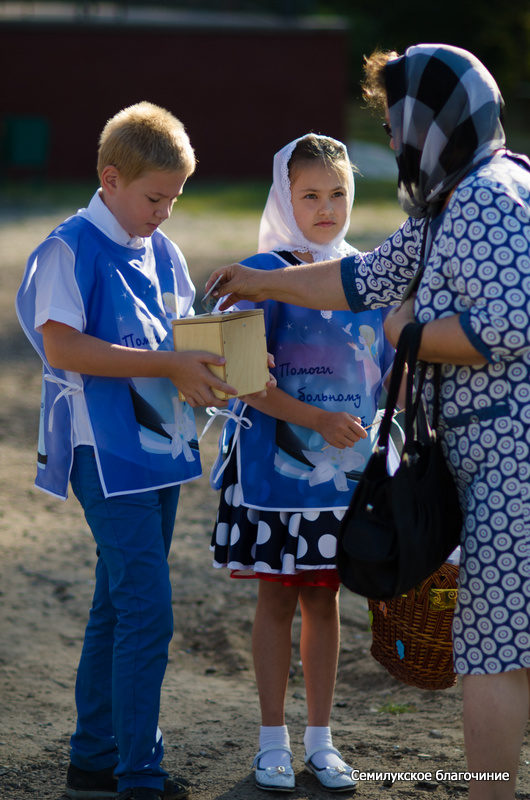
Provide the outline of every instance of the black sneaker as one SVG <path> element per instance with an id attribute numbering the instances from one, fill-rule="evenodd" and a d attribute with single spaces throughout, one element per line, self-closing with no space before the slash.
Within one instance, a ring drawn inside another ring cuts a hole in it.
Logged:
<path id="1" fill-rule="evenodd" d="M 117 780 L 114 776 L 114 767 L 109 768 L 97 771 L 86 771 L 79 768 L 72 764 L 70 764 L 67 771 L 66 788 L 66 795 L 73 800 L 114 800 L 118 795 Z"/>
<path id="2" fill-rule="evenodd" d="M 125 790 L 117 795 L 117 800 L 183 800 L 188 797 L 191 789 L 190 784 L 184 779 L 180 777 L 174 779 L 166 779 L 163 791 L 145 787 L 133 787 Z"/>
<path id="3" fill-rule="evenodd" d="M 191 791 L 191 785 L 186 779 L 176 775 L 173 779 L 169 778 L 165 780 L 163 793 L 159 795 L 164 800 L 185 800 L 189 795 Z"/>
<path id="4" fill-rule="evenodd" d="M 66 795 L 73 800 L 113 800 L 118 797 L 117 780 L 114 775 L 114 767 L 98 771 L 85 771 L 70 763 L 67 773 L 67 782 Z M 164 786 L 164 791 L 160 791 L 141 787 L 125 790 L 127 792 L 135 791 L 150 792 L 152 796 L 139 795 L 138 800 L 183 800 L 189 796 L 191 786 L 184 778 L 178 777 L 174 779 L 166 778 Z M 136 800 L 136 795 L 128 795 L 123 792 L 119 794 L 120 800 L 122 796 L 126 798 L 131 797 Z"/>

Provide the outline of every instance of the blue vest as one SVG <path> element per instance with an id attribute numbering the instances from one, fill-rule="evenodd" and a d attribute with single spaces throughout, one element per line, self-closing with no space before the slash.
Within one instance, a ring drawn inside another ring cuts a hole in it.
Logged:
<path id="1" fill-rule="evenodd" d="M 272 301 L 257 304 L 264 309 L 268 350 L 274 354 L 276 366 L 274 371 L 278 387 L 297 399 L 330 411 L 345 411 L 360 418 L 364 427 L 372 423 L 376 414 L 383 378 L 392 361 L 393 351 L 384 337 L 382 311 L 370 311 L 354 314 L 350 311 L 320 311 Z M 350 448 L 340 449 L 329 446 L 319 434 L 305 427 L 278 420 L 247 406 L 243 416 L 253 424 L 240 427 L 236 447 L 243 505 L 262 509 L 290 511 L 347 508 L 352 491 L 371 454 L 377 431 L 375 427 L 369 430 L 369 436 Z M 242 263 L 254 268 L 273 269 L 284 267 L 285 263 L 273 253 L 255 255 Z M 227 445 L 226 438 L 234 429 L 234 421 L 230 420 L 221 441 L 221 449 Z"/>
<path id="2" fill-rule="evenodd" d="M 110 378 L 82 375 L 82 385 L 94 436 L 97 463 L 105 497 L 148 490 L 185 482 L 202 474 L 192 408 L 178 400 L 178 390 L 168 378 Z M 165 236 L 157 230 L 151 239 L 152 248 L 133 249 L 115 243 L 85 218 L 74 216 L 54 230 L 48 238 L 60 238 L 73 251 L 75 277 L 85 309 L 86 325 L 83 332 L 111 343 L 152 350 L 173 350 L 171 319 L 177 316 L 179 292 L 190 294 L 190 286 L 179 264 L 175 264 Z M 17 311 L 22 327 L 43 361 L 43 383 L 36 486 L 65 499 L 73 459 L 71 394 L 79 389 L 67 381 L 67 374 L 47 364 L 41 334 L 34 330 L 35 306 L 35 275 L 40 251 L 46 244 L 46 240 L 30 256 L 22 284 L 17 296 Z"/>

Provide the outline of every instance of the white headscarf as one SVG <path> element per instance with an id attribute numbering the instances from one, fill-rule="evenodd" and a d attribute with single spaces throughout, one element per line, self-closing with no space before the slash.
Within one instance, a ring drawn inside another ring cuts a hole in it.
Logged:
<path id="1" fill-rule="evenodd" d="M 275 154 L 273 162 L 273 181 L 261 220 L 259 231 L 258 248 L 259 252 L 267 252 L 273 250 L 307 252 L 311 253 L 316 261 L 341 258 L 355 250 L 343 239 L 350 225 L 350 216 L 354 198 L 354 182 L 352 169 L 347 169 L 347 178 L 349 198 L 349 208 L 345 223 L 339 233 L 328 244 L 318 244 L 306 238 L 296 224 L 291 198 L 291 189 L 288 166 L 292 154 L 298 142 L 310 135 L 314 136 L 318 139 L 329 140 L 333 142 L 344 151 L 345 160 L 349 165 L 349 159 L 346 147 L 343 143 L 330 137 L 314 134 L 306 134 L 288 144 Z"/>

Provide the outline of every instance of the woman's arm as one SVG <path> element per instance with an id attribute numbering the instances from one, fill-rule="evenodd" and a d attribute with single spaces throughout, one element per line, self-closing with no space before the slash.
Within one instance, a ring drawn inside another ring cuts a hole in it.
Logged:
<path id="1" fill-rule="evenodd" d="M 249 396 L 242 399 L 251 406 L 264 413 L 281 420 L 308 428 L 317 432 L 331 445 L 340 449 L 353 446 L 358 440 L 367 436 L 360 419 L 346 412 L 336 412 L 328 411 L 298 400 L 282 390 L 276 387 L 268 389 L 266 397 Z"/>
<path id="2" fill-rule="evenodd" d="M 223 357 L 203 351 L 189 351 L 179 352 L 131 348 L 111 343 L 78 331 L 70 326 L 49 319 L 41 328 L 47 361 L 52 367 L 84 374 L 106 377 L 168 377 L 177 387 L 191 406 L 225 406 L 228 402 L 220 400 L 213 393 L 212 388 L 235 396 L 236 390 L 214 375 L 207 365 L 221 365 L 226 361 Z"/>
<path id="3" fill-rule="evenodd" d="M 462 327 L 460 321 L 460 315 L 457 314 L 431 321 L 424 325 L 418 357 L 429 363 L 446 363 L 460 365 L 475 365 L 480 366 L 486 364 L 487 360 L 479 351 L 474 348 Z M 405 325 L 415 321 L 413 308 L 414 304 L 414 298 L 410 298 L 399 307 L 390 311 L 385 320 L 384 325 L 385 334 L 395 348 L 401 332 Z"/>
<path id="4" fill-rule="evenodd" d="M 206 292 L 217 278 L 222 277 L 219 286 L 213 293 L 216 297 L 225 297 L 219 307 L 221 311 L 242 300 L 249 300 L 255 302 L 271 299 L 310 308 L 349 309 L 341 280 L 341 260 L 335 260 L 272 270 L 258 270 L 239 264 L 233 264 L 219 269 L 212 273 L 206 284 Z"/>
<path id="5" fill-rule="evenodd" d="M 234 264 L 216 270 L 209 278 L 206 284 L 207 291 L 220 276 L 222 281 L 213 292 L 214 297 L 224 297 L 219 310 L 225 310 L 242 299 L 258 302 L 270 299 L 316 309 L 352 310 L 356 312 L 370 308 L 383 307 L 399 302 L 417 266 L 423 230 L 424 220 L 409 219 L 391 236 L 373 251 L 365 253 L 356 252 L 342 259 L 267 271 L 255 270 L 240 264 Z"/>

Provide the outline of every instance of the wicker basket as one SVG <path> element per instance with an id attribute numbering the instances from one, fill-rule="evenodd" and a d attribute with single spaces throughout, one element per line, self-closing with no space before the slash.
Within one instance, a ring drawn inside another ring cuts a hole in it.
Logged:
<path id="1" fill-rule="evenodd" d="M 456 676 L 453 670 L 452 623 L 457 596 L 458 566 L 446 563 L 416 589 L 410 590 L 407 594 L 387 601 L 368 600 L 372 629 L 372 655 L 394 677 L 407 684 L 424 689 L 444 689 L 456 684 Z"/>

